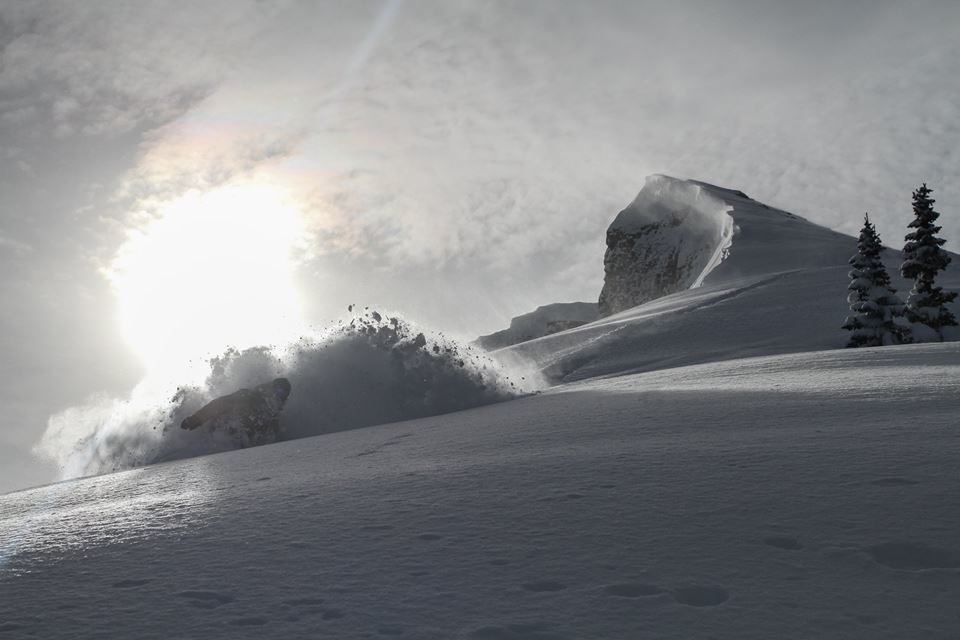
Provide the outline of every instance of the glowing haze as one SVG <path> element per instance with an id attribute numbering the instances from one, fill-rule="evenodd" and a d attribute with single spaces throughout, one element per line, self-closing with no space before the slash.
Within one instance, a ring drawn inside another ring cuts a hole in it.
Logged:
<path id="1" fill-rule="evenodd" d="M 124 335 L 151 371 L 181 369 L 190 358 L 205 354 L 216 354 L 230 346 L 242 348 L 288 340 L 303 325 L 302 306 L 294 281 L 294 253 L 305 239 L 301 213 L 284 193 L 272 187 L 250 184 L 242 186 L 225 186 L 206 192 L 192 191 L 162 205 L 149 222 L 129 233 L 108 273 L 115 290 Z"/>

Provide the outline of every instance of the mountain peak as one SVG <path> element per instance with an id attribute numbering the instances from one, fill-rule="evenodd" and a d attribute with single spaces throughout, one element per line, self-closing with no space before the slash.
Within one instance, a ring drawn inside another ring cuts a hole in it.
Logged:
<path id="1" fill-rule="evenodd" d="M 665 295 L 725 279 L 805 268 L 845 264 L 851 252 L 851 238 L 810 222 L 800 217 L 753 200 L 742 191 L 655 173 L 647 177 L 644 186 L 635 199 L 617 215 L 607 231 L 607 251 L 604 259 L 605 281 L 599 304 L 605 316 Z"/>

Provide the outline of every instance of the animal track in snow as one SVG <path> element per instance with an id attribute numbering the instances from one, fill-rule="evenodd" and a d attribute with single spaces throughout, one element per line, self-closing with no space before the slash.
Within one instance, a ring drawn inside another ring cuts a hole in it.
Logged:
<path id="1" fill-rule="evenodd" d="M 955 569 L 960 568 L 960 556 L 949 550 L 932 547 L 923 544 L 906 542 L 889 542 L 870 547 L 864 550 L 877 562 L 892 569 L 915 571 L 930 569 Z"/>
<path id="2" fill-rule="evenodd" d="M 795 538 L 787 536 L 770 536 L 763 539 L 763 544 L 780 549 L 793 551 L 803 549 L 803 545 Z"/>
<path id="3" fill-rule="evenodd" d="M 625 583 L 623 584 L 616 584 L 605 586 L 604 591 L 609 595 L 625 598 L 635 598 L 655 596 L 666 592 L 656 585 L 633 583 Z"/>
<path id="4" fill-rule="evenodd" d="M 675 589 L 672 593 L 677 602 L 685 605 L 697 607 L 709 607 L 721 605 L 729 599 L 729 593 L 724 589 L 720 587 L 710 586 L 688 586 Z"/>

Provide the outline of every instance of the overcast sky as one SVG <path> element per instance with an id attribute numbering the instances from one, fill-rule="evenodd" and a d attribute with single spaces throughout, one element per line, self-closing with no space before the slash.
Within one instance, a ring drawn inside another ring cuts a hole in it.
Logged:
<path id="1" fill-rule="evenodd" d="M 654 172 L 726 185 L 840 231 L 854 233 L 869 210 L 887 244 L 901 245 L 911 190 L 926 180 L 934 189 L 950 249 L 960 246 L 960 2 L 918 0 L 622 2 L 345 2 L 232 0 L 195 2 L 1 0 L 0 5 L 0 425 L 0 491 L 45 482 L 54 476 L 29 454 L 50 416 L 98 392 L 122 396 L 142 377 L 144 364 L 123 338 L 110 273 L 125 242 L 184 194 L 249 183 L 274 185 L 293 197 L 306 224 L 297 252 L 296 277 L 307 320 L 320 326 L 355 302 L 392 308 L 437 329 L 472 337 L 505 326 L 510 317 L 548 302 L 596 299 L 602 284 L 603 230 Z M 156 308 L 178 309 L 178 290 L 154 291 Z"/>

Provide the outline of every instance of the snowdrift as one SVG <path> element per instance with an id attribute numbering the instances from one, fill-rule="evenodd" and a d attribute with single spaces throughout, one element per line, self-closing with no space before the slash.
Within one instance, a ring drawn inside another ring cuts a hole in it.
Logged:
<path id="1" fill-rule="evenodd" d="M 280 417 L 281 439 L 291 439 L 450 412 L 505 400 L 520 395 L 527 381 L 512 378 L 500 365 L 477 350 L 435 334 L 424 333 L 399 317 L 386 317 L 372 310 L 318 336 L 305 336 L 287 345 L 231 350 L 204 363 L 206 372 L 200 382 L 176 385 L 147 378 L 126 399 L 94 398 L 87 404 L 53 416 L 36 452 L 59 465 L 65 478 L 115 471 L 160 462 L 240 448 L 242 443 L 222 432 L 199 429 L 190 432 L 180 428 L 181 421 L 215 398 L 280 377 L 288 378 L 293 388 Z"/>

